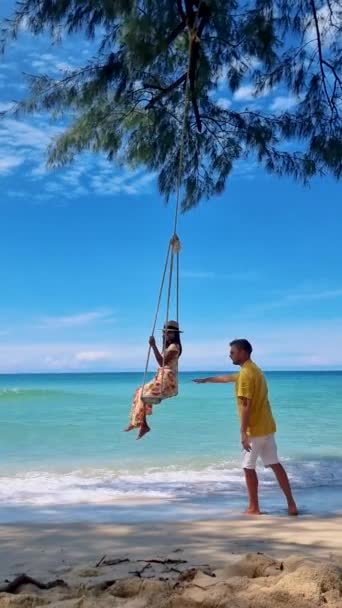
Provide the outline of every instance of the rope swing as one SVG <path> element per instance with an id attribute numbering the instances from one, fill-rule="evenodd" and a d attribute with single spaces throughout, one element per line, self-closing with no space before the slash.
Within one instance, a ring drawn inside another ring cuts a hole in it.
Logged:
<path id="1" fill-rule="evenodd" d="M 188 66 L 185 84 L 184 104 L 182 128 L 179 152 L 178 174 L 177 178 L 176 199 L 173 228 L 173 232 L 168 245 L 157 302 L 156 310 L 150 336 L 154 337 L 166 280 L 168 276 L 167 289 L 167 296 L 165 320 L 165 328 L 170 318 L 170 306 L 172 295 L 175 292 L 176 309 L 175 316 L 177 323 L 179 323 L 179 256 L 181 249 L 181 242 L 177 234 L 178 221 L 180 205 L 180 197 L 183 175 L 183 170 L 184 152 L 186 131 L 187 127 L 190 97 L 190 74 L 192 63 L 192 51 L 194 42 L 198 42 L 196 25 L 192 29 L 189 33 L 189 53 Z M 151 353 L 151 346 L 149 346 L 147 355 L 142 388 L 142 399 L 144 399 L 144 388 L 145 388 Z M 164 370 L 165 349 L 163 346 L 163 359 L 162 370 Z"/>

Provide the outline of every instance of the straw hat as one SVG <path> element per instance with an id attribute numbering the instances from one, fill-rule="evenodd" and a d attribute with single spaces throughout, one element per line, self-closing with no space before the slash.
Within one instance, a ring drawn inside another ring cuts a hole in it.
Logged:
<path id="1" fill-rule="evenodd" d="M 173 320 L 169 320 L 166 325 L 166 328 L 164 324 L 163 332 L 165 330 L 172 330 L 179 333 L 184 333 L 183 331 L 179 329 L 179 325 L 178 322 Z"/>

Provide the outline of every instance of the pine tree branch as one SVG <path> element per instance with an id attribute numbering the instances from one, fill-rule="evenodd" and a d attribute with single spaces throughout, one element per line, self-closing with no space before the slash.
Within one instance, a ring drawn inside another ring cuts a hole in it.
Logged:
<path id="1" fill-rule="evenodd" d="M 196 33 L 192 38 L 190 50 L 189 70 L 188 74 L 189 80 L 189 85 L 191 93 L 191 100 L 193 107 L 196 120 L 197 127 L 200 133 L 202 129 L 201 122 L 196 95 L 196 91 L 195 87 L 197 66 L 199 58 L 200 46 L 200 40 Z"/>
<path id="2" fill-rule="evenodd" d="M 173 42 L 184 29 L 186 25 L 186 19 L 184 18 L 169 35 L 166 40 L 168 46 Z"/>
<path id="3" fill-rule="evenodd" d="M 211 135 L 219 145 L 221 148 L 223 153 L 227 152 L 226 151 L 226 148 L 220 139 L 219 135 L 213 130 L 209 128 L 208 124 L 206 123 L 205 122 L 205 127 L 206 129 Z"/>
<path id="4" fill-rule="evenodd" d="M 341 27 L 340 27 L 333 21 L 334 17 L 334 11 L 330 0 L 326 0 L 329 11 L 329 22 L 331 26 L 335 28 L 339 31 L 341 31 Z"/>
<path id="5" fill-rule="evenodd" d="M 168 94 L 175 89 L 180 85 L 185 82 L 188 73 L 184 73 L 184 74 L 169 86 L 163 89 L 162 89 L 161 93 L 152 99 L 146 107 L 146 109 L 150 109 L 157 103 L 166 95 Z"/>
<path id="6" fill-rule="evenodd" d="M 200 39 L 201 37 L 204 29 L 210 18 L 211 12 L 210 8 L 209 8 L 205 2 L 201 2 L 200 6 L 199 7 L 198 14 L 200 18 L 200 23 L 197 30 L 197 35 Z"/>
<path id="7" fill-rule="evenodd" d="M 315 0 L 310 0 L 312 10 L 315 24 L 315 28 L 317 37 L 317 43 L 318 47 L 319 61 L 323 87 L 329 106 L 331 110 L 332 114 L 337 111 L 336 105 L 331 99 L 327 88 L 325 71 L 324 70 L 324 61 L 322 47 L 321 35 L 318 21 L 317 12 L 315 4 Z"/>
<path id="8" fill-rule="evenodd" d="M 233 43 L 229 41 L 228 40 L 218 36 L 206 36 L 201 39 L 204 42 L 213 41 L 217 41 L 230 47 L 235 49 L 239 47 L 242 43 L 246 41 L 246 36 L 243 37 L 239 42 Z"/>
<path id="9" fill-rule="evenodd" d="M 195 96 L 193 97 L 192 98 L 192 103 L 196 121 L 197 128 L 200 133 L 202 131 L 202 127 L 201 118 L 199 110 L 197 101 Z"/>
<path id="10" fill-rule="evenodd" d="M 339 76 L 334 66 L 330 63 L 323 59 L 322 63 L 328 67 L 332 72 L 334 74 L 335 80 L 342 88 L 342 80 Z"/>
<path id="11" fill-rule="evenodd" d="M 186 19 L 186 15 L 183 9 L 182 2 L 182 0 L 177 0 L 177 5 L 178 11 L 181 17 L 182 21 L 185 21 Z"/>
<path id="12" fill-rule="evenodd" d="M 199 11 L 201 14 L 201 19 L 197 30 L 192 37 L 190 52 L 189 69 L 189 81 L 191 93 L 191 99 L 195 116 L 198 131 L 201 132 L 202 128 L 201 119 L 196 96 L 196 89 L 195 84 L 196 82 L 197 70 L 200 54 L 200 49 L 201 35 L 209 19 L 210 11 L 204 2 L 200 6 Z"/>
<path id="13" fill-rule="evenodd" d="M 195 14 L 193 10 L 193 1 L 191 0 L 185 0 L 186 11 L 186 15 L 187 21 L 189 27 L 192 28 L 194 23 L 195 18 Z"/>

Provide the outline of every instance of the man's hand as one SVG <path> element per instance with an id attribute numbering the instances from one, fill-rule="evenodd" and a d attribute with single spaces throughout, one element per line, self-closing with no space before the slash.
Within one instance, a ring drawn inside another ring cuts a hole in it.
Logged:
<path id="1" fill-rule="evenodd" d="M 153 349 L 156 345 L 156 342 L 154 336 L 151 336 L 149 339 L 149 344 Z"/>
<path id="2" fill-rule="evenodd" d="M 243 432 L 241 432 L 241 443 L 245 451 L 250 452 L 252 448 L 247 434 Z"/>
<path id="3" fill-rule="evenodd" d="M 193 382 L 199 384 L 206 383 L 207 381 L 207 379 L 205 378 L 201 378 L 197 379 L 193 379 Z"/>

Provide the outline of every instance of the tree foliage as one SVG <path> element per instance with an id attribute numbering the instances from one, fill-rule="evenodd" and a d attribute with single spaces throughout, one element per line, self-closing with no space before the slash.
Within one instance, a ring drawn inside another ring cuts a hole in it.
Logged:
<path id="1" fill-rule="evenodd" d="M 29 93 L 26 100 L 18 104 L 18 111 L 32 113 L 46 111 L 56 116 L 70 116 L 71 121 L 63 134 L 51 143 L 47 159 L 51 166 L 61 166 L 73 160 L 77 154 L 85 150 L 104 152 L 111 159 L 134 166 L 143 165 L 158 173 L 160 191 L 168 198 L 176 188 L 183 117 L 185 88 L 188 81 L 189 107 L 184 143 L 183 178 L 184 192 L 183 209 L 191 208 L 203 198 L 222 192 L 234 165 L 240 159 L 255 159 L 270 173 L 292 176 L 305 182 L 316 174 L 330 174 L 340 179 L 342 171 L 342 6 L 339 0 L 38 0 L 21 0 L 3 27 L 3 50 L 10 39 L 17 37 L 22 25 L 34 35 L 48 33 L 54 38 L 82 32 L 97 45 L 97 52 L 91 61 L 54 79 L 49 74 L 29 77 Z M 224 83 L 231 98 L 243 83 L 252 87 L 255 98 L 251 108 L 217 103 L 220 88 Z M 270 92 L 294 98 L 297 102 L 290 111 L 273 111 L 257 98 Z"/>

